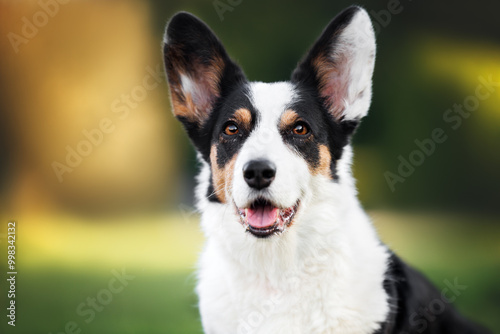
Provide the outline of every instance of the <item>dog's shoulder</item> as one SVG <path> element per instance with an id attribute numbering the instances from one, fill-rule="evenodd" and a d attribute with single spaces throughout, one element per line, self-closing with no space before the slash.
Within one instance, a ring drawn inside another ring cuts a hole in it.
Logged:
<path id="1" fill-rule="evenodd" d="M 439 334 L 447 333 L 454 334 L 490 333 L 488 330 L 462 317 L 452 305 L 460 294 L 467 286 L 460 283 L 457 278 L 444 281 L 443 287 L 440 291 L 421 273 L 404 262 L 395 254 L 391 253 L 384 283 L 384 287 L 389 297 L 391 310 L 386 321 L 375 334 L 408 333 Z"/>

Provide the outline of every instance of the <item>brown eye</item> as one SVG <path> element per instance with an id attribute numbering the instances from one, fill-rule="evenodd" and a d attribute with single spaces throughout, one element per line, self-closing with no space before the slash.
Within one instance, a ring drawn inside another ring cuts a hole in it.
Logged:
<path id="1" fill-rule="evenodd" d="M 225 134 L 229 136 L 230 136 L 238 134 L 239 130 L 236 124 L 232 123 L 231 123 L 227 125 L 224 131 L 224 135 Z"/>
<path id="2" fill-rule="evenodd" d="M 293 133 L 297 135 L 305 135 L 309 133 L 309 130 L 306 124 L 302 122 L 300 122 L 296 124 L 293 130 Z"/>

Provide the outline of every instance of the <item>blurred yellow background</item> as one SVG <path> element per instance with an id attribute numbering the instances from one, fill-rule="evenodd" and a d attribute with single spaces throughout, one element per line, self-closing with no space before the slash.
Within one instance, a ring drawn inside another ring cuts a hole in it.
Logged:
<path id="1" fill-rule="evenodd" d="M 272 81 L 287 80 L 294 66 L 331 18 L 352 2 L 344 1 L 204 1 L 78 1 L 62 0 L 0 1 L 0 203 L 1 277 L 7 273 L 7 222 L 16 220 L 17 328 L 8 326 L 2 313 L 1 333 L 68 333 L 72 330 L 93 333 L 201 333 L 193 288 L 195 263 L 204 242 L 192 206 L 192 189 L 197 166 L 195 154 L 181 128 L 171 114 L 160 46 L 165 22 L 177 11 L 187 9 L 206 21 L 222 39 L 232 57 L 241 64 L 250 80 Z M 372 109 L 354 138 L 355 156 L 354 168 L 360 194 L 384 240 L 407 261 L 425 272 L 438 287 L 455 278 L 468 287 L 455 303 L 463 313 L 500 332 L 500 195 L 500 146 L 500 22 L 496 19 L 500 4 L 483 1 L 470 2 L 445 0 L 439 3 L 401 1 L 397 11 L 390 12 L 389 1 L 362 1 L 377 27 L 378 51 Z M 421 148 L 415 143 L 430 138 L 434 129 L 442 129 L 447 137 L 402 182 L 388 183 L 387 172 L 397 175 L 402 159 L 409 162 Z M 6 280 L 2 279 L 0 303 L 3 310 L 8 306 Z M 123 289 L 116 293 L 109 285 L 114 279 L 122 272 Z M 465 106 L 464 116 L 452 110 L 458 105 Z M 477 86 L 483 94 L 489 93 L 487 98 L 477 98 Z"/>

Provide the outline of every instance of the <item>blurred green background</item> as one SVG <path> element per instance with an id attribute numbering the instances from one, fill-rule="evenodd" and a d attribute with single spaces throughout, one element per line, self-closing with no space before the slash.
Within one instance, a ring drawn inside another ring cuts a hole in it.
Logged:
<path id="1" fill-rule="evenodd" d="M 345 1 L 167 1 L 0 1 L 0 207 L 1 275 L 0 308 L 6 312 L 7 221 L 17 221 L 17 244 L 16 328 L 8 327 L 5 315 L 1 314 L 0 333 L 155 333 L 201 333 L 194 289 L 196 260 L 204 242 L 192 206 L 193 177 L 197 169 L 195 154 L 181 128 L 171 115 L 167 89 L 162 72 L 161 43 L 164 25 L 175 12 L 183 9 L 199 16 L 211 26 L 251 80 L 268 81 L 287 80 L 293 68 L 331 18 L 353 2 Z M 367 9 L 376 25 L 378 46 L 372 107 L 354 139 L 355 154 L 354 169 L 361 201 L 372 216 L 383 240 L 407 261 L 426 273 L 438 287 L 444 287 L 444 280 L 457 280 L 468 287 L 454 302 L 463 313 L 500 333 L 500 172 L 500 20 L 500 2 L 481 0 L 472 2 L 447 0 L 436 2 L 395 0 L 356 2 Z M 434 153 L 426 154 L 414 141 L 427 142 L 435 129 L 442 129 L 447 141 L 435 144 Z M 387 183 L 388 172 L 397 175 L 402 160 L 418 162 L 401 182 Z M 463 115 L 449 110 L 464 105 Z M 79 158 L 68 152 L 83 151 Z"/>

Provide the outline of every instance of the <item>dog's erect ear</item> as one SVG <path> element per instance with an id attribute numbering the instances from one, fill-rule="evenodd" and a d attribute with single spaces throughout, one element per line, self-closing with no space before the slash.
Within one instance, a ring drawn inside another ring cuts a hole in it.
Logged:
<path id="1" fill-rule="evenodd" d="M 164 39 L 164 59 L 170 90 L 174 115 L 183 122 L 192 137 L 194 131 L 200 128 L 209 117 L 218 99 L 224 97 L 228 92 L 230 88 L 246 80 L 242 71 L 228 56 L 220 41 L 206 24 L 190 13 L 180 12 L 171 19 L 167 26 Z"/>
<path id="2" fill-rule="evenodd" d="M 325 107 L 337 121 L 356 121 L 367 114 L 371 99 L 371 84 L 375 58 L 375 36 L 369 16 L 365 10 L 359 7 L 349 7 L 333 19 L 313 46 L 307 55 L 301 62 L 292 74 L 292 82 L 315 91 Z"/>

